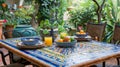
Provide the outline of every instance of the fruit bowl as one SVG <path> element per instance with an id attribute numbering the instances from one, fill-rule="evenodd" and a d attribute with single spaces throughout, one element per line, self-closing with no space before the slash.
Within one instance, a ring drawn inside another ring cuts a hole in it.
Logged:
<path id="1" fill-rule="evenodd" d="M 84 34 L 74 34 L 78 37 L 80 38 L 84 38 L 89 34 L 86 33 Z"/>
<path id="2" fill-rule="evenodd" d="M 21 38 L 22 43 L 25 45 L 36 45 L 39 41 L 41 39 L 37 38 Z"/>
<path id="3" fill-rule="evenodd" d="M 77 40 L 75 40 L 71 42 L 56 42 L 56 45 L 60 47 L 74 47 L 74 46 L 77 42 Z"/>

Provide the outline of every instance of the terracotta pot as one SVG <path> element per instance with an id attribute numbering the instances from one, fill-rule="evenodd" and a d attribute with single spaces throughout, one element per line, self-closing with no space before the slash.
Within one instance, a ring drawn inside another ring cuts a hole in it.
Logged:
<path id="1" fill-rule="evenodd" d="M 2 39 L 2 30 L 3 20 L 0 20 L 0 39 Z"/>
<path id="2" fill-rule="evenodd" d="M 12 38 L 14 36 L 12 36 L 14 28 L 14 25 L 6 25 L 5 28 L 5 37 L 8 38 Z"/>

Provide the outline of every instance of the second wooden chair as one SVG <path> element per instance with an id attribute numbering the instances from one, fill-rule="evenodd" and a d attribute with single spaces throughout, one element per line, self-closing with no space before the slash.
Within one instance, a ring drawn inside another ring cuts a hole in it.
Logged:
<path id="1" fill-rule="evenodd" d="M 106 23 L 96 24 L 91 23 L 87 23 L 87 30 L 86 31 L 92 38 L 94 40 L 102 41 L 105 29 L 106 25 Z"/>
<path id="2" fill-rule="evenodd" d="M 106 23 L 95 24 L 91 23 L 87 23 L 87 28 L 86 32 L 91 36 L 93 40 L 102 41 L 103 37 L 105 31 Z M 105 67 L 105 62 L 104 61 L 102 65 L 104 66 L 102 67 Z M 90 67 L 94 67 L 96 66 L 92 66 Z"/>
<path id="3" fill-rule="evenodd" d="M 116 24 L 114 29 L 113 36 L 111 41 L 113 44 L 120 45 L 120 26 Z M 117 60 L 117 64 L 120 65 L 120 60 L 119 62 L 120 57 L 116 58 Z"/>

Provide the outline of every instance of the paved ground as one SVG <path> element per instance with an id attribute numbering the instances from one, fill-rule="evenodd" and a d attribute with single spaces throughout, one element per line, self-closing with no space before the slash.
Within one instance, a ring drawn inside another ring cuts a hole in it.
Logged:
<path id="1" fill-rule="evenodd" d="M 106 62 L 107 66 L 106 64 L 106 67 L 114 67 L 116 64 L 117 66 L 116 59 L 113 58 L 107 61 Z M 0 50 L 2 50 L 6 55 L 7 51 L 7 50 L 3 48 L 0 48 Z M 3 62 L 2 64 L 1 56 L 0 58 L 0 66 L 3 66 Z M 7 64 L 9 64 L 9 57 L 6 57 Z M 100 63 L 101 64 L 97 64 L 97 67 L 102 67 L 102 64 Z M 26 67 L 33 67 L 31 65 L 27 65 Z"/>

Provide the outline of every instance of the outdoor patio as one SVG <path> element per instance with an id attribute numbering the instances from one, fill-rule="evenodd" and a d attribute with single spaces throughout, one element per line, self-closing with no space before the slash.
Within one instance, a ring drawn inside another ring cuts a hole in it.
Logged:
<path id="1" fill-rule="evenodd" d="M 120 38 L 120 33 L 119 35 L 120 27 L 120 0 L 100 0 L 102 1 L 94 0 L 0 0 L 0 47 L 4 47 L 0 48 L 0 52 L 1 50 L 6 55 L 8 50 L 13 53 L 18 54 L 18 56 L 27 62 L 31 64 L 31 63 L 34 65 L 28 65 L 24 67 L 32 67 L 36 66 L 45 67 L 49 67 L 56 66 L 54 67 L 63 66 L 67 67 L 72 66 L 86 66 L 90 66 L 95 64 L 98 67 L 102 67 L 102 62 L 105 61 L 105 66 L 108 67 L 114 67 L 118 64 L 116 59 L 120 54 L 119 50 Z M 9 63 L 10 65 L 10 60 L 8 56 L 5 59 L 8 65 Z M 5 66 L 2 62 L 1 55 L 0 56 L 0 66 Z M 20 49 L 25 49 L 29 51 L 23 51 Z M 67 48 L 71 46 L 71 42 L 73 48 Z M 26 44 L 26 43 L 27 38 L 29 43 Z M 75 54 L 73 53 L 76 52 L 75 56 L 70 56 Z M 30 50 L 32 49 L 39 49 L 37 50 Z M 15 55 L 9 55 L 12 57 Z M 96 62 L 100 62 L 97 65 Z M 80 56 L 82 57 L 77 57 Z"/>

